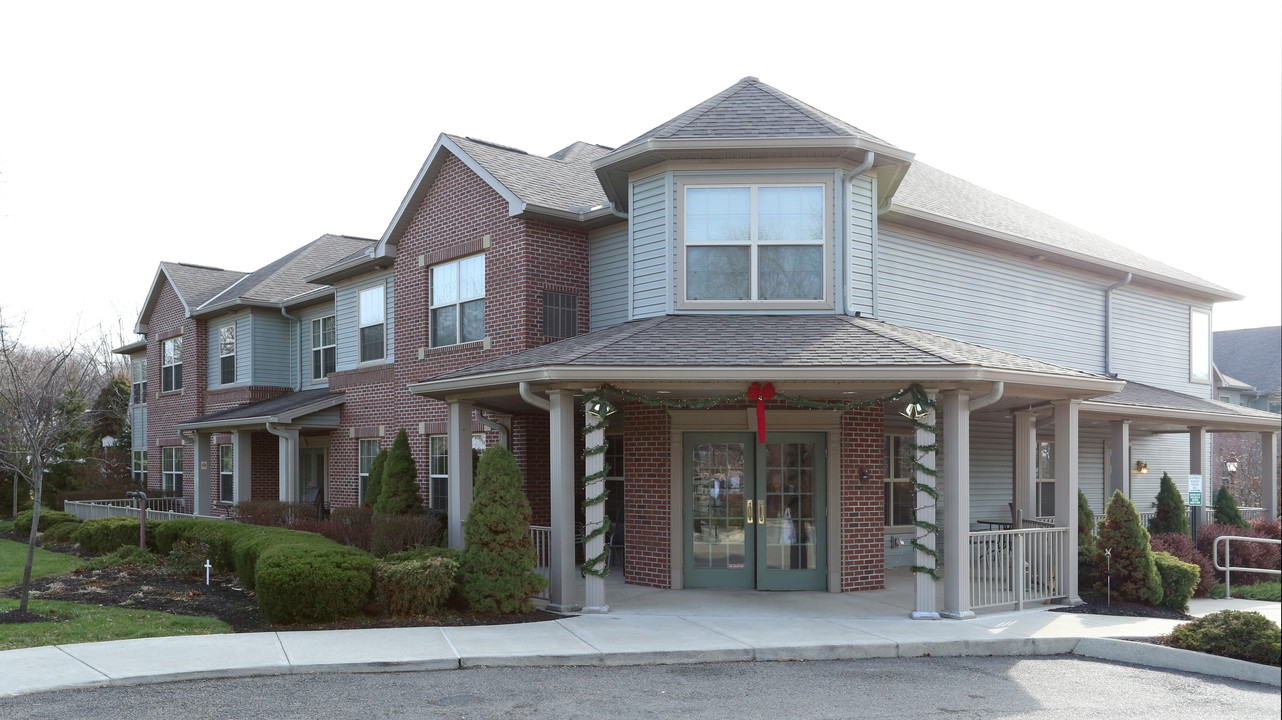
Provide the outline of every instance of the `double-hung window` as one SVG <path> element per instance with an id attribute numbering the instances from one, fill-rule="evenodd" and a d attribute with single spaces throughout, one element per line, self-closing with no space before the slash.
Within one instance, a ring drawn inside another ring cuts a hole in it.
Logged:
<path id="1" fill-rule="evenodd" d="M 887 436 L 886 441 L 886 462 L 884 504 L 884 525 L 889 526 L 912 526 L 912 514 L 915 508 L 915 494 L 913 483 L 915 473 L 913 447 L 910 436 Z"/>
<path id="2" fill-rule="evenodd" d="M 679 257 L 682 306 L 687 308 L 729 309 L 750 304 L 782 309 L 819 309 L 831 307 L 832 268 L 828 246 L 829 222 L 827 183 L 781 183 L 777 184 L 683 185 L 682 248 Z"/>
<path id="3" fill-rule="evenodd" d="M 385 288 L 382 284 L 359 291 L 359 363 L 381 360 L 385 358 L 385 341 L 386 315 Z"/>
<path id="4" fill-rule="evenodd" d="M 364 504 L 367 495 L 370 471 L 375 457 L 380 452 L 380 441 L 376 438 L 358 440 L 358 484 L 359 504 Z"/>
<path id="5" fill-rule="evenodd" d="M 1039 441 L 1036 468 L 1036 510 L 1038 518 L 1046 518 L 1055 516 L 1055 446 L 1053 442 Z"/>
<path id="6" fill-rule="evenodd" d="M 335 319 L 333 315 L 312 320 L 312 377 L 314 381 L 326 378 L 336 370 L 336 344 Z"/>
<path id="7" fill-rule="evenodd" d="M 183 388 L 182 365 L 182 337 L 179 336 L 162 341 L 162 392 L 170 392 L 179 390 Z"/>
<path id="8" fill-rule="evenodd" d="M 449 448 L 447 435 L 432 435 L 429 440 L 429 473 L 430 479 L 429 502 L 432 509 L 448 510 L 449 488 Z M 484 433 L 473 433 L 471 442 L 473 459 L 486 449 L 486 437 Z"/>
<path id="9" fill-rule="evenodd" d="M 219 445 L 219 498 L 221 502 L 231 503 L 235 501 L 234 464 L 234 446 L 229 444 Z"/>
<path id="10" fill-rule="evenodd" d="M 220 361 L 219 380 L 220 386 L 236 383 L 236 326 L 232 324 L 219 328 L 219 338 L 218 336 Z"/>
<path id="11" fill-rule="evenodd" d="M 145 356 L 132 359 L 131 368 L 132 403 L 136 405 L 141 404 L 145 404 L 147 400 L 147 360 Z"/>
<path id="12" fill-rule="evenodd" d="M 171 496 L 181 496 L 183 492 L 183 450 L 181 446 L 162 448 L 162 489 L 165 494 Z"/>
<path id="13" fill-rule="evenodd" d="M 483 340 L 485 336 L 485 255 L 478 255 L 432 267 L 431 273 L 431 295 L 430 310 L 431 344 L 435 347 Z"/>
<path id="14" fill-rule="evenodd" d="M 132 478 L 135 484 L 142 488 L 146 488 L 147 478 L 147 450 L 132 450 Z"/>

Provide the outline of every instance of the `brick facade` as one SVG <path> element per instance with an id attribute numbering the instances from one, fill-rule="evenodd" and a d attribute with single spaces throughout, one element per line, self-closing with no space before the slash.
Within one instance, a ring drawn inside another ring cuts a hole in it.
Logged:
<path id="1" fill-rule="evenodd" d="M 175 425 L 205 413 L 205 386 L 207 355 L 207 339 L 205 322 L 187 317 L 182 301 L 163 274 L 158 281 L 155 307 L 150 318 L 147 344 L 148 366 L 147 440 L 148 460 L 148 492 L 160 496 L 163 486 L 163 447 L 183 447 L 183 495 L 190 508 L 194 505 L 194 487 L 196 460 L 194 445 L 185 443 Z M 183 385 L 182 389 L 169 392 L 162 391 L 162 345 L 164 340 L 182 336 L 182 363 Z"/>

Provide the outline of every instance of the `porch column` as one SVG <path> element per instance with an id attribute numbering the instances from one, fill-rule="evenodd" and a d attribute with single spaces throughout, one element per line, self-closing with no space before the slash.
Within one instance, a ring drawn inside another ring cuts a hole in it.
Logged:
<path id="1" fill-rule="evenodd" d="M 575 567 L 574 456 L 574 402 L 572 392 L 567 390 L 553 390 L 548 393 L 550 404 L 550 515 L 551 529 L 549 602 L 547 609 L 553 612 L 567 612 L 576 609 Z"/>
<path id="2" fill-rule="evenodd" d="M 1189 426 L 1189 475 L 1199 475 L 1203 478 L 1202 485 L 1203 490 L 1202 505 L 1191 510 L 1197 517 L 1197 527 L 1210 522 L 1212 517 L 1213 489 L 1210 480 L 1208 458 L 1206 450 L 1207 438 L 1206 428 L 1199 426 Z"/>
<path id="3" fill-rule="evenodd" d="M 605 601 L 605 579 L 588 573 L 585 577 L 585 595 L 584 612 L 605 613 L 609 608 Z M 602 526 L 604 519 L 604 502 L 585 505 L 585 537 Z M 584 456 L 585 476 L 590 476 L 604 470 L 604 453 Z M 585 542 L 584 555 L 585 559 L 597 557 L 603 552 L 605 536 L 601 535 Z M 591 500 L 602 495 L 604 491 L 604 480 L 599 478 L 589 482 L 585 489 L 585 499 Z M 585 435 L 585 448 L 605 445 L 604 429 L 597 429 Z M 585 427 L 599 422 L 601 418 L 590 412 L 585 406 Z"/>
<path id="4" fill-rule="evenodd" d="M 234 433 L 233 438 L 235 501 L 240 502 L 252 500 L 252 430 L 239 430 Z"/>
<path id="5" fill-rule="evenodd" d="M 471 457 L 471 445 L 473 405 L 465 401 L 454 400 L 448 402 L 448 456 L 451 460 L 448 464 L 448 531 L 450 547 L 461 550 L 464 546 L 464 536 L 463 525 L 471 505 L 473 494 L 473 479 Z"/>
<path id="6" fill-rule="evenodd" d="M 298 462 L 299 432 L 297 428 L 272 428 L 269 422 L 268 427 L 269 432 L 278 436 L 279 500 L 283 502 L 295 502 L 299 500 L 298 492 L 299 470 Z"/>
<path id="7" fill-rule="evenodd" d="M 936 599 L 936 580 L 927 573 L 914 573 L 915 585 L 915 607 L 910 616 L 914 619 L 940 619 Z M 917 489 L 916 498 L 917 518 L 924 522 L 936 524 L 936 500 L 924 491 Z M 937 550 L 936 536 L 919 527 L 915 531 L 915 539 L 919 544 L 932 550 Z M 934 557 L 921 550 L 915 550 L 915 566 L 938 569 L 939 565 Z M 918 447 L 933 446 L 937 440 L 937 434 L 921 429 L 916 429 L 915 441 Z M 937 488 L 938 484 L 936 477 L 920 469 L 914 469 L 914 479 L 919 484 Z M 923 451 L 917 458 L 918 462 L 927 469 L 933 470 L 937 467 L 935 451 Z M 936 411 L 932 408 L 922 420 L 927 425 L 936 425 Z M 933 401 L 935 397 L 935 391 L 927 390 L 927 397 Z"/>
<path id="8" fill-rule="evenodd" d="M 1015 515 L 1022 518 L 1036 518 L 1035 503 L 1035 490 L 1037 451 L 1036 413 L 1031 411 L 1016 411 L 1014 415 L 1014 484 L 1012 498 Z M 1019 524 L 1012 526 L 1019 530 Z"/>
<path id="9" fill-rule="evenodd" d="M 1055 475 L 1055 526 L 1068 528 L 1068 536 L 1064 545 L 1065 551 L 1060 565 L 1065 569 L 1064 575 L 1067 604 L 1077 605 L 1082 603 L 1078 593 L 1078 511 L 1079 471 L 1079 422 L 1080 400 L 1057 400 L 1052 403 L 1054 409 Z"/>
<path id="10" fill-rule="evenodd" d="M 969 406 L 970 396 L 968 392 L 959 390 L 947 390 L 942 393 L 941 410 L 943 417 L 941 500 L 943 515 L 941 529 L 944 535 L 943 561 L 944 573 L 944 604 L 943 617 L 962 619 L 975 617 L 970 607 L 969 479 Z"/>
<path id="11" fill-rule="evenodd" d="M 1261 504 L 1265 518 L 1274 519 L 1279 517 L 1278 498 L 1277 500 L 1278 488 L 1279 453 L 1278 441 L 1279 433 L 1274 431 L 1260 432 L 1261 452 Z"/>
<path id="12" fill-rule="evenodd" d="M 1121 491 L 1124 496 L 1130 499 L 1131 493 L 1130 473 L 1131 469 L 1129 431 L 1130 420 L 1125 420 L 1110 422 L 1110 437 L 1111 457 L 1109 469 L 1110 473 L 1109 481 L 1105 489 L 1104 504 L 1105 508 L 1115 491 Z"/>
<path id="13" fill-rule="evenodd" d="M 211 515 L 211 484 L 210 480 L 211 434 L 204 432 L 197 432 L 195 446 L 195 485 L 193 489 L 194 506 L 192 511 L 197 515 Z"/>

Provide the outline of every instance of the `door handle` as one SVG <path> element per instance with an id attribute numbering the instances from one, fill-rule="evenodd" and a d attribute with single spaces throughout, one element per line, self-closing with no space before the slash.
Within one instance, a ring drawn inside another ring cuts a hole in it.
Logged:
<path id="1" fill-rule="evenodd" d="M 764 502 L 758 502 L 758 524 L 766 524 L 766 508 Z"/>
<path id="2" fill-rule="evenodd" d="M 746 500 L 746 520 L 747 524 L 753 524 L 754 521 L 753 516 L 753 500 Z"/>

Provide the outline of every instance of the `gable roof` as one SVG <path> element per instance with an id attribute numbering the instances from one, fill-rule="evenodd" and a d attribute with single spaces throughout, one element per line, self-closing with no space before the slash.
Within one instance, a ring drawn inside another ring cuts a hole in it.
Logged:
<path id="1" fill-rule="evenodd" d="M 168 282 L 181 302 L 186 316 L 190 316 L 195 309 L 245 276 L 245 273 L 191 264 L 161 261 L 150 286 L 133 332 L 140 334 L 146 334 L 150 317 L 157 304 L 162 280 Z"/>
<path id="2" fill-rule="evenodd" d="M 1282 387 L 1282 326 L 1254 328 L 1213 332 L 1213 350 L 1215 366 L 1224 373 L 1252 386 L 1261 394 L 1268 395 L 1279 392 Z"/>
<path id="3" fill-rule="evenodd" d="M 326 289 L 325 286 L 307 282 L 307 278 L 318 271 L 354 254 L 363 252 L 374 244 L 374 240 L 338 235 L 326 234 L 245 276 L 195 309 L 193 314 L 210 314 L 245 305 L 260 305 L 278 306 L 290 299 L 304 294 Z"/>

